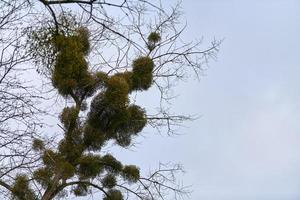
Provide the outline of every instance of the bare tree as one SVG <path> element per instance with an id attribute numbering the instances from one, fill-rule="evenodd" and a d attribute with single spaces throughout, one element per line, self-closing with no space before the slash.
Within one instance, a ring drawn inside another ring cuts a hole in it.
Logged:
<path id="1" fill-rule="evenodd" d="M 188 74 L 192 72 L 196 77 L 200 76 L 206 68 L 209 60 L 216 58 L 217 53 L 221 42 L 220 40 L 212 40 L 208 46 L 203 46 L 203 39 L 196 41 L 186 41 L 182 38 L 187 25 L 181 23 L 181 4 L 180 2 L 169 8 L 164 8 L 161 1 L 133 0 L 105 1 L 99 0 L 73 0 L 49 1 L 39 0 L 49 11 L 50 19 L 46 20 L 50 27 L 53 23 L 57 29 L 65 24 L 61 23 L 58 18 L 73 10 L 77 12 L 77 19 L 80 24 L 89 28 L 91 35 L 91 40 L 92 50 L 89 61 L 91 64 L 91 69 L 98 70 L 103 70 L 110 74 L 126 71 L 131 69 L 131 61 L 136 57 L 140 55 L 147 55 L 151 57 L 155 63 L 154 76 L 154 85 L 161 94 L 161 99 L 159 109 L 155 112 L 148 114 L 148 120 L 151 125 L 159 130 L 162 126 L 166 127 L 169 134 L 174 133 L 174 128 L 182 122 L 194 118 L 189 115 L 182 115 L 174 114 L 169 110 L 167 105 L 174 97 L 170 92 L 175 83 L 186 78 Z M 156 44 L 149 42 L 147 38 L 150 32 L 155 32 L 159 33 L 161 40 Z M 51 66 L 52 62 L 48 63 L 42 63 L 42 71 L 48 64 L 47 70 Z M 48 55 L 42 55 L 43 58 Z M 45 20 L 40 23 L 44 24 Z"/>
<path id="2" fill-rule="evenodd" d="M 23 20 L 28 13 L 28 4 L 24 1 L 17 1 L 12 0 L 8 1 L 0 1 L 0 83 L 0 169 L 0 187 L 1 192 L 4 186 L 7 190 L 8 184 L 12 182 L 15 175 L 26 168 L 31 168 L 37 160 L 32 154 L 31 143 L 32 139 L 36 133 L 36 126 L 40 124 L 35 117 L 39 109 L 37 108 L 38 98 L 36 91 L 27 81 L 24 75 L 28 70 L 23 66 L 30 59 L 29 55 L 25 53 L 24 37 L 22 35 L 22 27 Z"/>
<path id="3" fill-rule="evenodd" d="M 20 12 L 32 23 L 25 29 L 29 40 L 28 50 L 24 52 L 19 39 L 19 35 L 11 35 L 9 47 L 14 47 L 7 52 L 17 52 L 2 62 L 1 66 L 15 66 L 28 60 L 27 52 L 32 56 L 39 72 L 47 78 L 51 86 L 68 103 L 60 115 L 61 136 L 47 146 L 47 140 L 34 139 L 32 147 L 26 146 L 18 158 L 23 158 L 22 162 L 14 160 L 0 167 L 6 170 L 4 174 L 9 181 L 0 178 L 0 185 L 16 199 L 35 199 L 50 200 L 71 193 L 77 196 L 90 195 L 97 191 L 102 192 L 104 200 L 141 199 L 164 199 L 170 197 L 177 200 L 188 194 L 188 190 L 176 182 L 176 173 L 183 171 L 180 165 L 161 165 L 158 169 L 147 176 L 141 175 L 138 167 L 131 165 L 124 165 L 110 154 L 104 154 L 100 149 L 110 141 L 114 141 L 116 145 L 128 148 L 135 137 L 147 125 L 170 134 L 174 134 L 174 128 L 193 117 L 187 115 L 173 114 L 168 106 L 173 97 L 170 92 L 175 83 L 183 79 L 191 72 L 199 77 L 210 59 L 215 58 L 221 41 L 213 41 L 203 49 L 202 40 L 194 42 L 187 42 L 182 39 L 185 27 L 180 20 L 181 15 L 180 2 L 171 8 L 165 7 L 161 1 L 135 0 L 106 1 L 102 0 L 41 0 L 35 1 L 27 0 L 20 4 L 3 1 L 3 7 L 14 12 L 7 12 L 2 21 L 6 21 L 7 16 L 16 16 L 10 23 L 24 21 L 23 15 L 17 21 L 16 13 L 26 5 L 31 10 Z M 13 119 L 22 119 L 24 130 L 19 134 L 10 131 L 12 124 L 7 124 L 7 130 L 12 136 L 3 138 L 5 151 L 9 150 L 16 151 L 18 143 L 30 145 L 33 137 L 32 133 L 37 122 L 33 119 L 35 106 L 32 100 L 33 95 L 28 93 L 28 88 L 23 88 L 23 83 L 13 79 L 17 91 L 27 91 L 16 99 L 21 101 L 21 106 L 8 108 L 14 113 L 22 113 L 13 117 Z M 161 93 L 157 111 L 143 109 L 133 103 L 134 97 L 152 86 Z M 15 157 L 5 153 L 3 159 Z M 9 169 L 17 170 L 19 174 L 12 174 Z M 26 168 L 27 175 L 20 175 Z M 4 73 L 4 79 L 11 80 Z M 30 153 L 35 150 L 38 155 Z M 45 13 L 45 7 L 49 12 Z M 12 162 L 15 167 L 10 166 Z"/>

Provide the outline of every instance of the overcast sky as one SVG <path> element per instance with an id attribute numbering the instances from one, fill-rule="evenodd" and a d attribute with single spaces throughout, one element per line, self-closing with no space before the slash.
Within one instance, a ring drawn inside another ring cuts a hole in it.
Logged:
<path id="1" fill-rule="evenodd" d="M 191 200 L 300 200 L 300 54 L 300 0 L 183 0 L 184 17 L 182 22 L 188 25 L 185 35 L 186 39 L 199 38 L 204 37 L 206 41 L 210 41 L 214 38 L 225 39 L 221 46 L 217 61 L 210 61 L 210 67 L 200 81 L 191 80 L 176 87 L 176 93 L 181 95 L 174 101 L 173 110 L 179 113 L 188 113 L 202 116 L 198 120 L 186 123 L 186 128 L 180 128 L 180 136 L 172 137 L 156 134 L 152 129 L 146 129 L 143 137 L 139 138 L 136 147 L 130 150 L 119 149 L 113 154 L 119 159 L 128 164 L 136 164 L 144 171 L 157 168 L 159 162 L 170 162 L 183 164 L 186 172 L 180 179 L 186 185 L 191 185 Z M 146 92 L 138 99 L 138 103 L 142 103 L 145 107 L 152 105 L 155 97 L 152 93 Z"/>
<path id="2" fill-rule="evenodd" d="M 185 124 L 189 127 L 180 130 L 183 135 L 171 138 L 149 133 L 141 141 L 133 151 L 122 151 L 118 157 L 122 157 L 130 163 L 135 163 L 147 168 L 154 167 L 160 161 L 181 162 L 185 167 L 186 173 L 181 180 L 187 185 L 192 185 L 191 200 L 300 200 L 300 58 L 299 54 L 300 42 L 300 0 L 183 0 L 183 7 L 188 25 L 186 38 L 199 38 L 203 36 L 209 41 L 215 37 L 220 39 L 225 38 L 220 51 L 217 62 L 211 62 L 210 67 L 200 82 L 191 80 L 178 86 L 176 90 L 181 95 L 175 100 L 174 105 L 175 111 L 203 115 L 200 119 Z M 142 101 L 151 103 L 151 98 L 146 96 Z"/>
<path id="3" fill-rule="evenodd" d="M 184 14 L 183 23 L 187 20 L 186 39 L 199 38 L 204 37 L 206 41 L 226 38 L 221 46 L 217 61 L 211 61 L 210 66 L 200 81 L 192 79 L 177 86 L 175 92 L 180 95 L 174 100 L 173 109 L 176 113 L 184 113 L 195 114 L 202 117 L 194 121 L 185 123 L 186 128 L 178 130 L 181 135 L 174 137 L 160 135 L 148 128 L 138 140 L 136 145 L 132 150 L 117 149 L 114 153 L 116 158 L 123 161 L 127 164 L 134 164 L 140 166 L 143 171 L 156 168 L 159 162 L 183 163 L 186 173 L 178 178 L 186 185 L 190 185 L 191 193 L 190 200 L 300 200 L 300 194 L 300 49 L 300 0 L 182 0 Z M 146 107 L 152 105 L 155 95 L 145 92 L 137 101 Z M 100 197 L 96 194 L 95 199 Z"/>

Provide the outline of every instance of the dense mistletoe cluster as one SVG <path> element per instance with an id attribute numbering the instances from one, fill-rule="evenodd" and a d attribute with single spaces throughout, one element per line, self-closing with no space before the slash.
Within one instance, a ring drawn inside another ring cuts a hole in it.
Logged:
<path id="1" fill-rule="evenodd" d="M 43 140 L 35 140 L 33 143 L 33 149 L 40 152 L 42 156 L 43 166 L 35 170 L 33 178 L 47 191 L 51 192 L 55 196 L 59 189 L 63 187 L 67 180 L 73 180 L 77 178 L 78 182 L 73 190 L 74 194 L 79 196 L 87 194 L 90 186 L 88 182 L 96 178 L 102 183 L 98 186 L 105 190 L 105 200 L 122 200 L 123 196 L 121 192 L 115 188 L 121 179 L 130 183 L 138 182 L 140 175 L 139 168 L 133 165 L 124 165 L 110 154 L 101 155 L 100 150 L 108 141 L 112 140 L 122 147 L 126 147 L 130 145 L 133 137 L 143 130 L 147 123 L 145 110 L 137 105 L 130 103 L 129 96 L 131 92 L 146 90 L 151 87 L 153 80 L 153 74 L 154 64 L 151 58 L 147 56 L 141 56 L 134 60 L 132 66 L 132 71 L 121 72 L 109 75 L 102 71 L 96 72 L 89 71 L 88 63 L 86 57 L 90 51 L 89 34 L 88 28 L 80 27 L 75 27 L 72 33 L 57 32 L 51 31 L 50 45 L 55 53 L 55 57 L 51 74 L 51 80 L 53 85 L 57 90 L 59 94 L 66 98 L 70 98 L 74 100 L 74 105 L 70 107 L 65 107 L 60 114 L 59 118 L 64 129 L 64 137 L 59 143 L 57 150 L 45 148 Z M 19 197 L 22 193 L 22 188 L 27 188 L 26 191 L 31 191 L 26 184 L 26 176 L 20 176 L 16 181 L 15 185 L 16 189 L 15 195 Z M 89 97 L 93 97 L 87 114 L 85 119 L 79 118 L 80 112 L 86 109 L 84 103 Z M 149 44 L 154 44 L 160 40 L 160 36 L 156 32 L 149 35 Z M 35 199 L 34 195 L 28 192 L 26 199 Z"/>

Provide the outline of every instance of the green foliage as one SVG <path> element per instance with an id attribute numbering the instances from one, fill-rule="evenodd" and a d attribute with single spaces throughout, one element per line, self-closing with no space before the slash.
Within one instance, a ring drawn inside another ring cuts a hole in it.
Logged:
<path id="1" fill-rule="evenodd" d="M 88 29 L 84 27 L 79 27 L 76 31 L 77 35 L 76 35 L 78 39 L 79 43 L 81 46 L 81 51 L 85 54 L 83 55 L 88 55 L 88 54 L 90 50 L 90 45 L 89 38 L 90 34 Z"/>
<path id="2" fill-rule="evenodd" d="M 103 166 L 101 162 L 102 160 L 100 156 L 89 154 L 90 155 L 85 155 L 80 158 L 79 159 L 78 164 L 79 162 L 79 168 L 78 170 L 80 177 L 84 179 L 89 178 L 93 178 L 100 174 L 102 172 L 103 168 Z"/>
<path id="3" fill-rule="evenodd" d="M 28 37 L 29 51 L 37 64 L 43 66 L 38 68 L 37 67 L 37 72 L 48 76 L 52 71 L 52 66 L 55 60 L 55 55 L 56 53 L 54 48 L 53 47 L 53 35 L 55 35 L 55 31 L 53 28 L 49 27 L 43 27 L 39 29 L 29 32 Z"/>
<path id="4" fill-rule="evenodd" d="M 128 95 L 129 91 L 128 80 L 130 80 L 129 73 L 120 73 L 111 77 L 107 82 L 107 90 L 98 94 L 99 95 L 95 96 L 91 104 L 91 107 L 88 118 L 88 124 L 95 129 L 106 133 L 101 139 L 105 138 L 107 139 L 114 138 L 120 146 L 126 146 L 130 145 L 131 141 L 131 135 L 136 134 L 142 130 L 146 124 L 145 111 L 138 106 L 132 105 L 128 107 Z M 97 131 L 94 131 L 94 134 L 89 135 L 95 135 Z"/>
<path id="5" fill-rule="evenodd" d="M 131 134 L 136 134 L 142 130 L 146 124 L 147 122 L 146 117 L 145 110 L 140 107 L 136 105 L 130 105 L 127 109 L 128 112 L 130 116 L 128 122 L 122 128 L 122 130 L 127 132 Z"/>
<path id="6" fill-rule="evenodd" d="M 64 108 L 60 116 L 60 120 L 62 124 L 63 124 L 65 128 L 70 129 L 68 128 L 73 129 L 74 129 L 78 115 L 79 111 L 76 107 L 72 106 L 74 107 L 68 107 Z"/>
<path id="7" fill-rule="evenodd" d="M 161 37 L 159 33 L 155 32 L 151 32 L 148 37 L 148 41 L 151 42 L 156 43 L 160 41 L 161 39 Z"/>
<path id="8" fill-rule="evenodd" d="M 32 145 L 32 149 L 35 151 L 40 151 L 44 149 L 44 142 L 41 140 L 36 138 L 35 140 L 34 138 Z"/>
<path id="9" fill-rule="evenodd" d="M 73 129 L 69 128 L 65 136 L 60 142 L 58 148 L 59 152 L 66 161 L 74 165 L 76 164 L 76 160 L 81 156 L 85 148 L 83 143 L 82 134 L 82 130 L 77 128 L 75 129 Z"/>
<path id="10" fill-rule="evenodd" d="M 76 21 L 74 16 L 69 13 L 65 13 L 58 16 L 57 20 L 60 25 L 58 31 L 55 26 L 50 25 L 47 21 L 42 22 L 41 26 L 37 29 L 31 29 L 31 31 L 28 31 L 28 49 L 37 65 L 42 65 L 36 70 L 40 73 L 47 76 L 51 76 L 53 72 L 53 66 L 55 62 L 58 51 L 55 47 L 55 40 L 57 35 L 71 36 L 78 35 L 76 36 L 84 38 L 84 33 L 78 33 L 84 31 L 80 30 L 82 29 Z M 83 39 L 82 42 L 87 41 L 86 39 Z M 90 34 L 86 34 L 87 36 Z"/>
<path id="11" fill-rule="evenodd" d="M 98 81 L 102 83 L 106 83 L 108 79 L 108 75 L 105 73 L 100 71 L 96 73 L 95 72 L 95 76 L 96 76 Z"/>
<path id="12" fill-rule="evenodd" d="M 53 171 L 48 168 L 41 168 L 39 169 L 38 169 L 34 172 L 33 177 L 43 188 L 45 188 L 51 185 L 51 179 L 53 175 Z"/>
<path id="13" fill-rule="evenodd" d="M 123 200 L 123 196 L 121 192 L 120 191 L 115 189 L 112 189 L 107 192 L 107 196 L 104 197 L 103 200 Z"/>
<path id="14" fill-rule="evenodd" d="M 86 125 L 84 129 L 84 132 L 83 141 L 86 148 L 90 150 L 100 150 L 103 145 L 104 145 L 105 139 L 105 134 L 98 129 L 96 129 L 91 126 L 87 124 Z"/>
<path id="15" fill-rule="evenodd" d="M 149 89 L 152 84 L 153 78 L 152 72 L 154 67 L 154 64 L 151 58 L 147 57 L 140 57 L 133 61 L 133 68 L 132 81 L 131 90 L 145 90 Z"/>
<path id="16" fill-rule="evenodd" d="M 38 60 L 42 60 L 42 64 L 46 65 L 47 70 L 46 74 L 50 74 L 54 88 L 57 88 L 60 94 L 66 97 L 73 93 L 77 93 L 90 95 L 96 86 L 97 82 L 96 78 L 88 70 L 88 65 L 85 56 L 87 56 L 90 50 L 90 43 L 89 38 L 90 34 L 87 28 L 78 25 L 75 20 L 71 15 L 65 14 L 60 16 L 58 20 L 63 28 L 57 30 L 56 27 L 43 27 L 38 30 L 32 31 L 29 37 L 30 45 L 29 51 Z M 48 57 L 48 61 L 44 62 L 43 60 L 47 60 Z"/>
<path id="17" fill-rule="evenodd" d="M 151 32 L 148 37 L 148 49 L 151 51 L 155 49 L 156 45 L 161 39 L 161 37 L 159 33 L 155 32 Z"/>
<path id="18" fill-rule="evenodd" d="M 91 104 L 90 113 L 89 111 L 88 119 L 88 123 L 93 127 L 100 130 L 100 131 L 105 132 L 109 135 L 111 133 L 115 132 L 119 125 L 128 119 L 129 116 L 127 111 L 126 110 L 128 99 L 127 94 L 126 97 L 121 98 L 122 96 L 112 89 L 113 90 L 107 90 L 106 92 L 102 92 L 95 96 Z M 117 96 L 121 97 L 119 99 L 115 99 L 119 97 Z M 111 97 L 115 96 L 115 98 Z"/>
<path id="19" fill-rule="evenodd" d="M 78 82 L 77 88 L 73 91 L 77 97 L 81 98 L 82 97 L 89 97 L 93 95 L 97 89 L 101 84 L 100 80 L 95 76 L 88 72 L 84 72 L 85 74 L 82 78 L 82 80 Z"/>
<path id="20" fill-rule="evenodd" d="M 128 71 L 121 73 L 117 73 L 112 76 L 114 76 L 123 78 L 127 83 L 129 87 L 130 92 L 131 91 L 132 85 L 132 78 L 133 72 Z"/>
<path id="21" fill-rule="evenodd" d="M 54 87 L 58 90 L 59 94 L 66 98 L 72 98 L 76 104 L 71 107 L 65 107 L 62 111 L 59 117 L 64 129 L 64 136 L 59 143 L 58 147 L 58 151 L 49 150 L 45 150 L 43 143 L 37 140 L 33 142 L 34 149 L 43 151 L 42 159 L 45 166 L 34 171 L 34 179 L 45 189 L 52 184 L 54 173 L 59 173 L 61 180 L 65 181 L 68 179 L 77 177 L 81 180 L 91 180 L 97 177 L 102 177 L 101 184 L 108 189 L 108 195 L 103 199 L 108 200 L 123 200 L 122 192 L 113 189 L 117 184 L 117 176 L 121 175 L 127 182 L 136 182 L 140 177 L 140 173 L 138 167 L 131 165 L 123 166 L 121 162 L 109 154 L 102 156 L 86 152 L 93 151 L 100 151 L 103 146 L 110 140 L 114 140 L 120 146 L 125 147 L 130 145 L 133 137 L 137 135 L 147 125 L 146 111 L 140 107 L 129 102 L 129 94 L 134 91 L 140 90 L 146 90 L 150 88 L 153 82 L 153 77 L 154 61 L 148 56 L 141 56 L 134 60 L 132 66 L 132 71 L 128 71 L 109 75 L 102 71 L 94 72 L 90 72 L 86 58 L 90 51 L 90 43 L 89 38 L 90 34 L 87 28 L 80 26 L 67 17 L 60 19 L 62 23 L 68 25 L 69 29 L 63 29 L 53 33 L 53 29 L 45 29 L 40 32 L 34 32 L 33 37 L 41 48 L 46 46 L 54 53 L 53 62 L 50 70 L 52 83 Z M 88 185 L 80 183 L 73 189 L 73 193 L 78 196 L 86 195 L 88 191 Z M 158 33 L 154 32 L 149 35 L 148 39 L 149 45 L 155 46 L 161 39 Z M 90 109 L 85 118 L 81 118 L 80 112 L 89 107 L 84 104 L 89 101 L 88 97 L 93 97 L 90 105 Z M 41 39 L 46 39 L 43 43 L 39 43 Z M 46 38 L 45 33 L 50 34 Z"/>
<path id="22" fill-rule="evenodd" d="M 103 187 L 111 189 L 112 188 L 116 186 L 117 182 L 115 175 L 111 174 L 107 174 L 101 181 L 101 182 L 103 186 Z"/>
<path id="23" fill-rule="evenodd" d="M 51 150 L 45 150 L 42 156 L 43 163 L 47 166 L 52 167 L 52 168 L 55 167 L 56 163 L 62 160 L 62 156 L 57 153 Z"/>
<path id="24" fill-rule="evenodd" d="M 128 102 L 128 98 L 129 88 L 128 84 L 124 78 L 117 76 L 112 76 L 107 82 L 107 89 L 105 93 L 105 100 L 111 104 L 111 106 L 115 107 L 116 108 L 121 108 L 125 106 Z"/>
<path id="25" fill-rule="evenodd" d="M 13 199 L 20 200 L 36 200 L 36 196 L 35 196 L 33 191 L 29 186 L 29 181 L 26 175 L 17 175 L 13 186 L 12 187 L 12 191 Z"/>
<path id="26" fill-rule="evenodd" d="M 79 88 L 88 84 L 89 79 L 88 66 L 84 56 L 85 54 L 83 46 L 80 42 L 80 39 L 76 36 L 69 36 L 59 35 L 54 38 L 55 43 L 54 45 L 58 52 L 58 54 L 55 61 L 52 79 L 53 86 L 58 89 L 59 93 L 64 96 L 70 95 L 73 91 Z"/>
<path id="27" fill-rule="evenodd" d="M 121 132 L 117 132 L 114 137 L 116 141 L 117 144 L 123 147 L 126 147 L 130 145 L 131 144 L 132 138 L 130 134 L 126 132 L 123 132 L 119 131 Z"/>
<path id="28" fill-rule="evenodd" d="M 137 182 L 139 180 L 140 176 L 140 172 L 139 168 L 133 165 L 128 165 L 124 166 L 124 167 L 122 171 L 122 175 L 124 179 L 130 182 Z"/>
<path id="29" fill-rule="evenodd" d="M 76 160 L 82 155 L 84 149 L 82 144 L 77 144 L 71 141 L 73 139 L 69 138 L 71 139 L 63 139 L 60 143 L 58 148 L 60 153 L 64 156 L 64 161 L 65 159 L 68 163 L 69 162 L 74 165 L 76 164 Z"/>
<path id="30" fill-rule="evenodd" d="M 42 158 L 44 163 L 49 170 L 58 171 L 60 171 L 63 178 L 68 178 L 73 176 L 75 172 L 75 167 L 69 162 L 64 157 L 61 153 L 57 153 L 51 150 L 45 150 L 43 155 Z"/>
<path id="31" fill-rule="evenodd" d="M 74 177 L 75 172 L 75 168 L 71 163 L 64 161 L 60 162 L 58 162 L 57 165 L 57 169 L 59 169 L 61 173 L 62 179 L 67 179 L 72 177 L 73 175 Z"/>
<path id="32" fill-rule="evenodd" d="M 146 119 L 145 112 L 143 109 L 136 105 L 131 105 L 127 108 L 126 113 L 127 111 L 128 115 L 127 119 L 120 124 L 117 131 L 116 132 L 114 137 L 119 145 L 124 147 L 129 146 L 131 142 L 132 136 L 137 134 L 138 133 L 143 129 L 146 124 L 147 120 Z"/>
<path id="33" fill-rule="evenodd" d="M 104 169 L 109 172 L 115 174 L 117 174 L 121 172 L 123 166 L 121 165 L 123 164 L 111 155 L 109 154 L 107 154 L 101 158 L 101 161 L 103 164 Z"/>
<path id="34" fill-rule="evenodd" d="M 82 85 L 77 91 L 77 95 L 85 97 L 89 97 L 93 95 L 94 95 L 95 92 L 100 89 L 103 89 L 108 79 L 108 77 L 106 73 L 101 72 L 97 72 L 94 74 L 88 74 L 88 76 L 86 78 L 85 85 Z"/>

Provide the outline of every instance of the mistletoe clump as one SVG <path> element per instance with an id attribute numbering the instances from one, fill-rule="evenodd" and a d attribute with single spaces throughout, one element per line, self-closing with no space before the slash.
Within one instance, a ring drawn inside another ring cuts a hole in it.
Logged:
<path id="1" fill-rule="evenodd" d="M 105 192 L 104 200 L 123 200 L 122 192 L 117 189 L 118 183 L 121 180 L 131 183 L 137 182 L 140 177 L 140 172 L 138 167 L 133 165 L 124 165 L 111 154 L 101 154 L 101 149 L 109 141 L 113 141 L 121 147 L 127 147 L 132 143 L 132 139 L 140 133 L 147 124 L 146 112 L 143 108 L 130 102 L 129 95 L 134 91 L 141 91 L 149 89 L 153 82 L 153 77 L 154 61 L 148 56 L 140 56 L 132 62 L 132 70 L 109 75 L 103 71 L 91 72 L 88 65 L 87 57 L 90 51 L 89 34 L 88 28 L 80 27 L 74 27 L 73 31 L 69 32 L 59 31 L 51 31 L 51 47 L 56 54 L 51 71 L 51 79 L 53 87 L 57 89 L 58 93 L 64 97 L 74 101 L 74 106 L 64 107 L 59 117 L 64 132 L 64 136 L 60 141 L 56 149 L 45 147 L 44 142 L 40 140 L 33 141 L 33 148 L 37 151 L 41 153 L 43 166 L 35 170 L 33 178 L 51 195 L 55 195 L 68 185 L 68 180 L 72 180 L 77 179 L 76 184 L 72 190 L 74 195 L 81 196 L 87 195 L 94 179 L 100 180 L 99 185 Z M 149 36 L 149 40 L 156 42 L 160 39 L 153 34 Z M 91 102 L 90 106 L 86 106 L 84 102 Z M 81 113 L 89 107 L 87 114 Z M 89 97 L 93 97 L 91 101 L 87 101 Z"/>
<path id="2" fill-rule="evenodd" d="M 147 90 L 152 85 L 152 81 L 153 77 L 152 73 L 154 66 L 154 64 L 151 58 L 147 57 L 140 57 L 133 62 L 133 66 L 132 83 L 131 89 L 134 90 Z"/>
<path id="3" fill-rule="evenodd" d="M 151 32 L 148 37 L 148 48 L 150 51 L 154 50 L 157 45 L 157 44 L 161 39 L 161 37 L 159 33 L 157 32 Z"/>
<path id="4" fill-rule="evenodd" d="M 12 187 L 12 194 L 19 200 L 35 200 L 36 198 L 36 197 L 33 191 L 29 186 L 29 181 L 26 175 L 17 175 L 15 181 L 14 185 Z"/>

